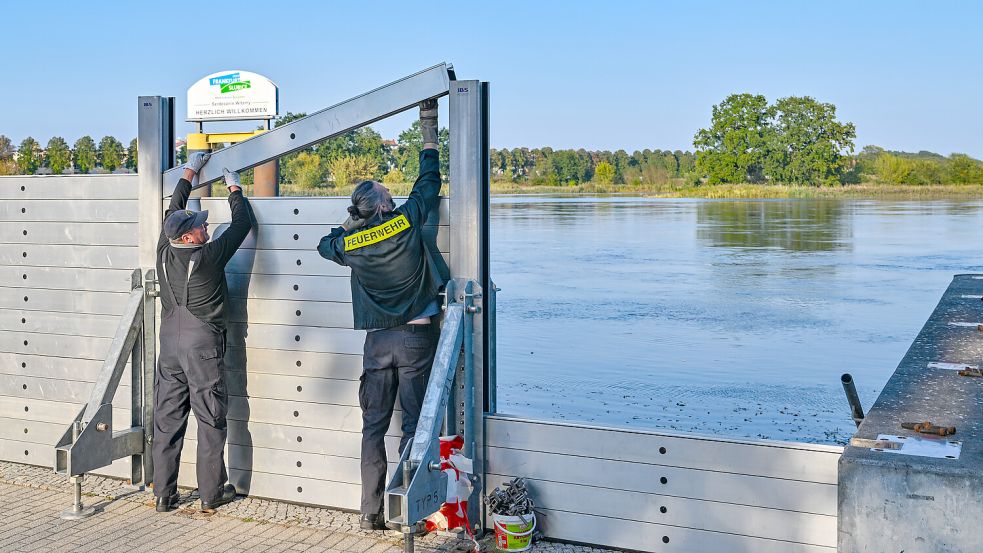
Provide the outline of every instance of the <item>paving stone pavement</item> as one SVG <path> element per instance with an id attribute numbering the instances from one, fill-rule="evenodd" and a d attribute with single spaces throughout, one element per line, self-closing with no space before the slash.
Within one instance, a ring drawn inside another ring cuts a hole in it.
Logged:
<path id="1" fill-rule="evenodd" d="M 167 514 L 154 511 L 152 492 L 131 489 L 120 480 L 88 475 L 83 482 L 83 504 L 97 508 L 97 515 L 78 521 L 63 521 L 59 516 L 72 502 L 71 488 L 66 477 L 55 474 L 50 468 L 0 462 L 0 553 L 41 553 L 85 550 L 108 553 L 172 553 L 188 551 L 268 553 L 278 552 L 341 553 L 402 553 L 402 542 L 397 533 L 364 532 L 358 529 L 357 514 L 323 508 L 295 505 L 268 500 L 240 497 L 211 516 L 198 512 L 197 493 L 182 490 L 178 509 Z M 426 553 L 470 551 L 466 541 L 432 535 L 417 540 L 416 552 Z M 607 550 L 544 541 L 537 544 L 530 550 L 537 553 L 599 553 Z M 487 537 L 482 543 L 482 551 L 496 551 Z"/>

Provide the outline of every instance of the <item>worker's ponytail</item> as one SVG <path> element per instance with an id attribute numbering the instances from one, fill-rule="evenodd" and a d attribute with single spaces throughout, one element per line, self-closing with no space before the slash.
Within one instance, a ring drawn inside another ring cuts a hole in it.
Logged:
<path id="1" fill-rule="evenodd" d="M 385 188 L 377 182 L 370 180 L 365 180 L 358 184 L 354 189 L 351 196 L 352 205 L 348 206 L 347 210 L 353 220 L 365 219 L 369 219 L 379 213 L 382 205 L 389 200 L 385 192 Z"/>

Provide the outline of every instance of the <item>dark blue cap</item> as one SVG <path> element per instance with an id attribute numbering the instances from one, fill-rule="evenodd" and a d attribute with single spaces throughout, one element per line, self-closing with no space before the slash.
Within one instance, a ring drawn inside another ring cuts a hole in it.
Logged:
<path id="1" fill-rule="evenodd" d="M 179 210 L 170 214 L 164 221 L 164 233 L 167 238 L 171 240 L 176 240 L 194 228 L 202 226 L 206 222 L 208 214 L 207 210 L 200 211 L 184 210 Z"/>

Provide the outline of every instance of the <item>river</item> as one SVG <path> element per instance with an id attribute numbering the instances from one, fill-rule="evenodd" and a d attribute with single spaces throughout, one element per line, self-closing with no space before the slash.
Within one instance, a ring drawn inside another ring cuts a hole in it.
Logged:
<path id="1" fill-rule="evenodd" d="M 855 430 L 839 380 L 842 372 L 853 373 L 865 409 L 870 407 L 935 306 L 954 274 L 983 271 L 976 237 L 983 222 L 983 201 L 783 200 L 718 200 L 495 196 L 491 210 L 492 277 L 501 289 L 498 296 L 498 411 L 507 414 L 624 427 L 821 443 L 844 443 Z"/>

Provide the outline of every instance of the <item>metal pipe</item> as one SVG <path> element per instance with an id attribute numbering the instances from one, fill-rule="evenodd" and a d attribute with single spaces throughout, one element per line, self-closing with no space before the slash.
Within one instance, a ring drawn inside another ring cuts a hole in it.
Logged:
<path id="1" fill-rule="evenodd" d="M 410 521 L 408 518 L 409 512 L 403 512 L 404 524 L 401 530 L 403 534 L 404 542 L 404 553 L 414 553 L 414 528 L 410 526 Z M 407 458 L 403 466 L 403 486 L 405 490 L 409 490 L 415 471 L 415 462 Z"/>
<path id="2" fill-rule="evenodd" d="M 853 420 L 858 428 L 865 417 L 852 375 L 848 373 L 844 373 L 841 377 L 841 382 L 851 409 Z"/>

